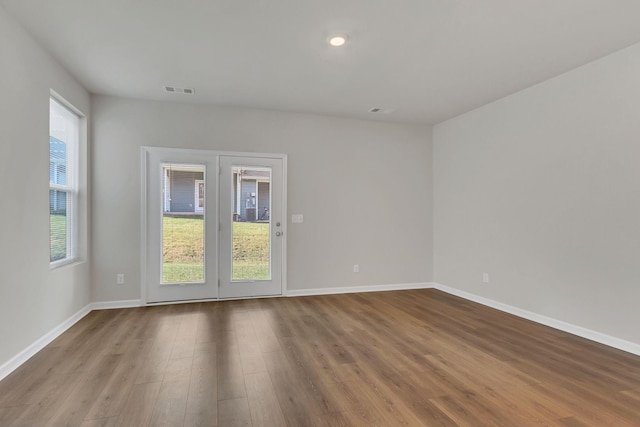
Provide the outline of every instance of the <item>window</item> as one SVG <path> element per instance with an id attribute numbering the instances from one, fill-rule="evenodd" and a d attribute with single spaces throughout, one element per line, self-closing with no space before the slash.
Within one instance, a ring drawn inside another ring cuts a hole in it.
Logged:
<path id="1" fill-rule="evenodd" d="M 77 220 L 78 198 L 78 153 L 80 129 L 80 117 L 52 96 L 50 102 L 49 172 L 50 178 L 49 184 L 50 256 L 51 267 L 72 261 L 77 257 L 78 243 Z"/>

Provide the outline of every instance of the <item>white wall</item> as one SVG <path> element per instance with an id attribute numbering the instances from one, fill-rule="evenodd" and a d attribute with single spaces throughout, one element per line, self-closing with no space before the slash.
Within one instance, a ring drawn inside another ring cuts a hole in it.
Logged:
<path id="1" fill-rule="evenodd" d="M 87 262 L 54 270 L 49 269 L 48 163 L 49 159 L 49 103 L 50 89 L 54 89 L 88 116 L 90 104 L 89 95 L 63 68 L 35 43 L 0 6 L 0 139 L 0 181 L 2 185 L 2 204 L 0 208 L 0 367 L 35 341 L 86 306 L 89 301 L 89 270 Z M 86 218 L 86 179 L 80 188 L 84 195 L 82 217 Z M 87 224 L 81 225 L 86 232 Z M 81 154 L 86 159 L 87 152 Z"/>
<path id="2" fill-rule="evenodd" d="M 132 100 L 96 95 L 92 100 L 93 127 L 92 168 L 93 194 L 93 301 L 127 300 L 140 298 L 140 146 L 179 147 L 231 151 L 283 153 L 288 155 L 288 213 L 304 213 L 304 224 L 288 224 L 288 290 L 296 290 L 351 286 L 428 282 L 432 280 L 432 245 L 431 128 L 278 112 Z M 126 273 L 126 285 L 115 285 L 115 277 L 118 272 Z M 354 274 L 351 269 L 355 263 L 360 264 L 360 274 Z"/>
<path id="3" fill-rule="evenodd" d="M 640 45 L 636 45 L 536 86 L 436 126 L 434 130 L 435 280 L 442 284 L 635 343 L 640 343 L 640 75 Z M 490 273 L 490 284 L 481 284 L 482 272 Z"/>

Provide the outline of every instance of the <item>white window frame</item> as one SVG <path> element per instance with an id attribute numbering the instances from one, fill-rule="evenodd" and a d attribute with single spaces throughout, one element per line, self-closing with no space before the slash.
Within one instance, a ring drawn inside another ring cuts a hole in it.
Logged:
<path id="1" fill-rule="evenodd" d="M 53 183 L 49 179 L 49 197 L 51 197 L 51 191 L 55 190 L 66 193 L 67 214 L 66 218 L 67 222 L 66 231 L 67 231 L 66 242 L 66 257 L 58 260 L 50 261 L 50 268 L 56 268 L 77 262 L 80 260 L 79 215 L 79 200 L 80 146 L 82 134 L 85 128 L 83 124 L 84 117 L 80 111 L 67 101 L 52 90 L 50 96 L 49 118 L 51 122 L 52 111 L 54 102 L 59 107 L 74 115 L 78 118 L 76 127 L 71 130 L 65 141 L 67 153 L 66 166 L 66 184 L 59 184 Z M 49 242 L 49 253 L 51 258 L 51 245 Z M 51 226 L 49 231 L 51 239 Z M 51 138 L 51 127 L 49 134 Z"/>

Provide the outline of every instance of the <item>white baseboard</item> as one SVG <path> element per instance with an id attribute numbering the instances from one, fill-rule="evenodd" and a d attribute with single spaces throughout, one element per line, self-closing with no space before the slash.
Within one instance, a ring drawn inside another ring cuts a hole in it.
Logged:
<path id="1" fill-rule="evenodd" d="M 91 311 L 91 304 L 89 304 L 51 330 L 8 361 L 0 366 L 0 381 L 7 376 L 41 350 L 85 316 Z"/>
<path id="2" fill-rule="evenodd" d="M 436 284 L 424 282 L 426 283 L 410 283 L 400 284 L 380 285 L 366 286 L 344 287 L 322 288 L 295 290 L 288 290 L 284 296 L 291 297 L 303 296 L 324 295 L 334 294 L 357 293 L 388 291 L 399 290 L 424 289 L 433 288 Z"/>
<path id="3" fill-rule="evenodd" d="M 433 283 L 435 288 L 442 291 L 507 313 L 547 326 L 615 348 L 634 354 L 640 355 L 640 344 L 635 343 L 614 337 L 562 321 L 535 313 L 466 292 L 437 283 Z"/>
<path id="4" fill-rule="evenodd" d="M 0 381 L 7 376 L 37 353 L 76 323 L 92 311 L 97 310 L 138 307 L 144 305 L 141 300 L 126 300 L 124 301 L 98 302 L 89 304 L 51 330 L 8 361 L 0 366 Z"/>
<path id="5" fill-rule="evenodd" d="M 145 305 L 141 299 L 134 300 L 125 300 L 115 301 L 95 302 L 90 304 L 91 310 L 104 310 L 111 309 L 130 308 L 143 306 Z"/>

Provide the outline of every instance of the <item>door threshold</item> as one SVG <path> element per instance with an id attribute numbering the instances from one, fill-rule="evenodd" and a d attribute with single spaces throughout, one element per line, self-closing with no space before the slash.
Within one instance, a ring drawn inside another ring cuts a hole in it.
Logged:
<path id="1" fill-rule="evenodd" d="M 144 306 L 159 306 L 163 305 L 184 304 L 194 303 L 213 302 L 223 301 L 244 300 L 256 299 L 277 298 L 284 297 L 283 293 L 276 295 L 267 295 L 257 296 L 239 297 L 217 298 L 202 299 L 184 300 L 169 301 L 153 302 L 147 302 Z"/>

